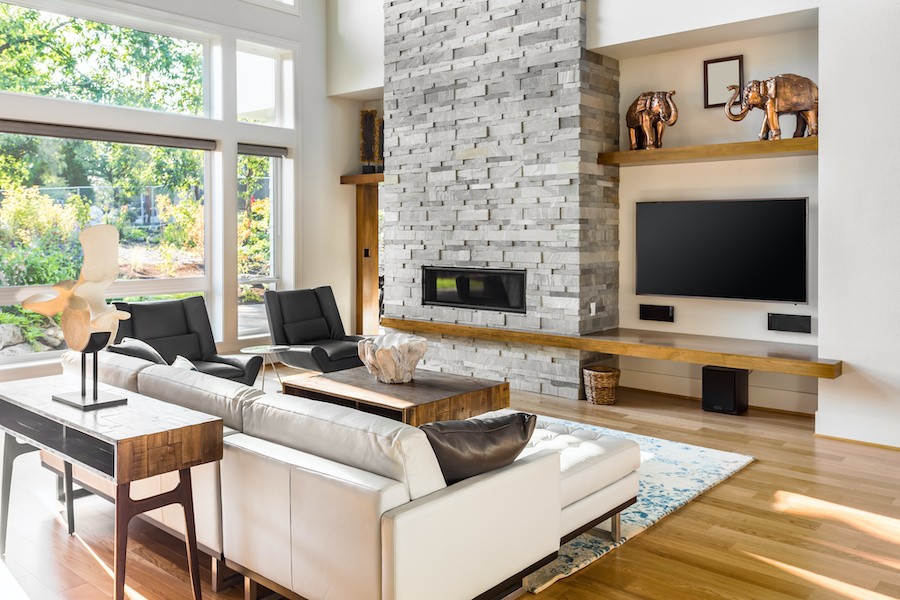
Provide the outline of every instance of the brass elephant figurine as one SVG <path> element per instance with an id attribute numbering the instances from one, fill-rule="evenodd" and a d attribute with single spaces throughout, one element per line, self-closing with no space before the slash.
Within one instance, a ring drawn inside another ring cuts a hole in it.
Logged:
<path id="1" fill-rule="evenodd" d="M 631 150 L 640 149 L 660 148 L 665 127 L 674 125 L 678 117 L 678 109 L 671 97 L 676 93 L 672 91 L 642 92 L 631 105 L 626 114 L 626 125 L 629 130 Z"/>
<path id="2" fill-rule="evenodd" d="M 768 139 L 771 130 L 771 139 L 781 139 L 781 131 L 779 118 L 782 113 L 793 113 L 797 115 L 797 124 L 793 137 L 803 137 L 807 134 L 813 136 L 818 134 L 818 86 L 808 78 L 792 74 L 784 74 L 761 81 L 753 80 L 745 85 L 741 99 L 741 111 L 736 114 L 731 111 L 741 90 L 735 85 L 727 87 L 734 92 L 724 108 L 728 118 L 733 121 L 742 121 L 752 108 L 760 108 L 766 112 L 759 136 L 760 141 Z"/>

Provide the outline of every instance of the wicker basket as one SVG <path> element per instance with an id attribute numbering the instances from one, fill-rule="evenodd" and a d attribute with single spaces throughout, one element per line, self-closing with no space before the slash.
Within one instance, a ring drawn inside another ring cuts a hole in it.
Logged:
<path id="1" fill-rule="evenodd" d="M 583 373 L 586 396 L 587 401 L 593 404 L 602 405 L 611 405 L 615 403 L 616 399 L 616 392 L 618 385 L 620 375 L 620 371 L 618 368 L 596 365 L 584 367 Z"/>

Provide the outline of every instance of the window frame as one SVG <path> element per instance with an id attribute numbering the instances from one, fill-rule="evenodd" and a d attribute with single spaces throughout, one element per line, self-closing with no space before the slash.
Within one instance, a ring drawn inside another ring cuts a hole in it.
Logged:
<path id="1" fill-rule="evenodd" d="M 262 284 L 268 285 L 270 290 L 277 290 L 282 280 L 281 265 L 282 245 L 281 228 L 282 220 L 281 216 L 282 210 L 283 180 L 282 176 L 283 166 L 283 155 L 276 156 L 273 152 L 265 154 L 249 151 L 252 148 L 244 147 L 242 152 L 239 145 L 238 158 L 242 155 L 253 156 L 266 156 L 271 160 L 270 185 L 270 269 L 271 275 L 266 277 L 241 277 L 238 272 L 236 280 L 238 288 L 242 285 Z M 244 340 L 256 338 L 264 335 L 268 335 L 269 331 L 241 334 L 239 313 L 237 316 L 237 340 Z M 238 245 L 235 239 L 235 259 L 237 260 Z"/>
<path id="2" fill-rule="evenodd" d="M 301 15 L 300 0 L 291 0 L 290 4 L 276 0 L 242 0 L 243 2 L 266 8 L 267 8 L 296 15 Z"/>

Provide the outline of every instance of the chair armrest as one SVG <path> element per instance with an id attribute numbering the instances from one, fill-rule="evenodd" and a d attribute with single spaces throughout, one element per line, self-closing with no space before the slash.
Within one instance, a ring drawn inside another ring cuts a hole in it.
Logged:
<path id="1" fill-rule="evenodd" d="M 221 355 L 217 354 L 210 357 L 211 362 L 219 362 L 240 368 L 244 371 L 244 376 L 240 381 L 246 385 L 252 385 L 255 381 L 263 362 L 263 358 L 258 355 Z"/>
<path id="2" fill-rule="evenodd" d="M 382 597 L 397 600 L 421 599 L 422 589 L 429 589 L 429 600 L 446 600 L 475 597 L 558 550 L 560 514 L 560 457 L 556 451 L 542 451 L 516 461 L 511 465 L 466 480 L 400 506 L 385 513 L 382 518 Z M 497 552 L 498 543 L 503 545 L 503 552 Z"/>
<path id="3" fill-rule="evenodd" d="M 357 342 L 372 336 L 345 335 L 343 339 L 344 341 L 348 341 Z"/>

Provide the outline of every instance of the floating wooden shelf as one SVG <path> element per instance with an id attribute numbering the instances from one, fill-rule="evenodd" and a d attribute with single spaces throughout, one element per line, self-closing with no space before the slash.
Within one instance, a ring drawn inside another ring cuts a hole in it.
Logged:
<path id="1" fill-rule="evenodd" d="M 818 150 L 818 136 L 799 138 L 787 138 L 778 140 L 756 141 L 642 150 L 634 150 L 600 153 L 597 164 L 623 166 L 715 161 L 783 156 L 815 155 Z"/>
<path id="2" fill-rule="evenodd" d="M 838 360 L 819 358 L 817 346 L 686 334 L 628 329 L 617 329 L 581 336 L 443 323 L 382 317 L 380 324 L 384 327 L 420 333 L 429 333 L 495 341 L 555 347 L 689 363 L 834 379 L 842 374 L 842 362 Z"/>
<path id="3" fill-rule="evenodd" d="M 368 185 L 376 185 L 384 181 L 384 173 L 373 173 L 369 174 L 356 174 L 342 175 L 340 178 L 340 183 L 343 184 Z"/>

